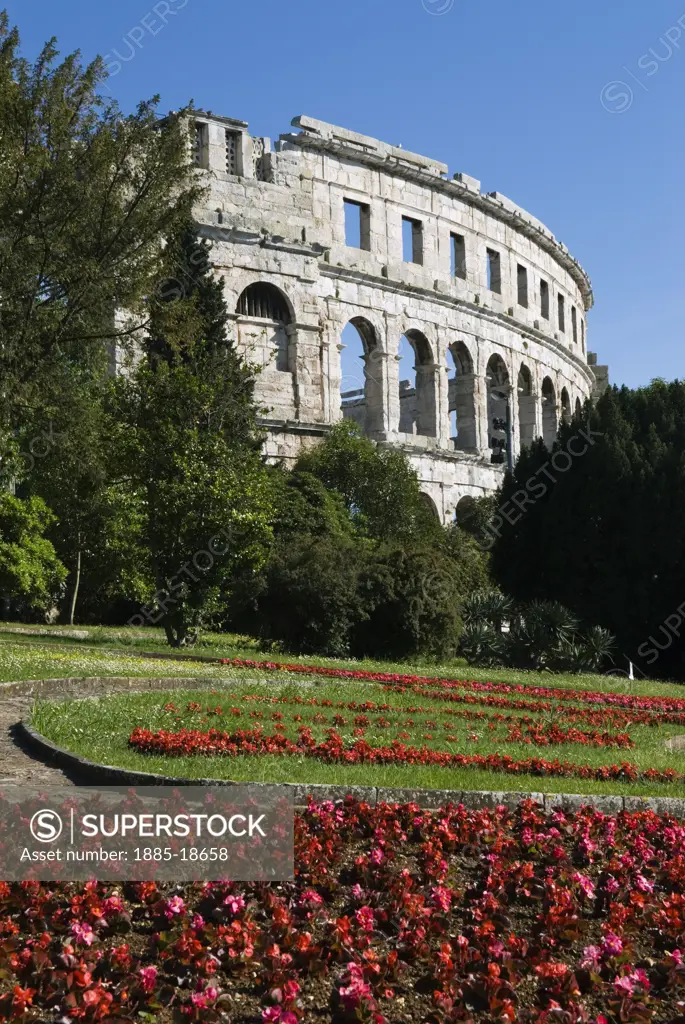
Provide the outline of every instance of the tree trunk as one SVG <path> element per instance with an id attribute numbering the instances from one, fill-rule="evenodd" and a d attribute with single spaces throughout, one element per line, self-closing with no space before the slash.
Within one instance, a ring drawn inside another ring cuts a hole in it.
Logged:
<path id="1" fill-rule="evenodd" d="M 72 626 L 74 625 L 75 612 L 80 584 L 81 572 L 81 549 L 79 548 L 77 556 L 77 563 L 75 579 L 71 603 L 69 624 Z"/>

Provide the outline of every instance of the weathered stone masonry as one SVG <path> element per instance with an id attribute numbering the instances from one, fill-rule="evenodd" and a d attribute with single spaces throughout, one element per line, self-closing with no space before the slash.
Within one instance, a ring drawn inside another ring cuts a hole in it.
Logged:
<path id="1" fill-rule="evenodd" d="M 303 447 L 317 443 L 342 416 L 355 418 L 378 443 L 400 446 L 407 454 L 442 521 L 449 521 L 462 498 L 490 493 L 502 478 L 501 434 L 492 427 L 510 402 L 515 452 L 537 436 L 554 437 L 560 417 L 570 417 L 607 375 L 586 346 L 586 313 L 593 304 L 592 286 L 584 270 L 545 226 L 499 193 L 482 194 L 479 182 L 463 173 L 448 179 L 446 165 L 304 116 L 292 121 L 297 133 L 282 135 L 273 152 L 270 140 L 250 137 L 245 122 L 199 113 L 196 119 L 196 163 L 210 171 L 211 198 L 197 215 L 204 235 L 212 239 L 216 271 L 222 276 L 240 350 L 263 369 L 258 378 L 258 397 L 268 429 L 267 455 L 291 465 Z M 365 351 L 357 387 L 341 395 L 341 336 L 350 321 L 356 327 Z M 415 353 L 416 386 L 400 381 L 398 349 L 404 335 Z M 358 224 L 353 246 L 346 234 L 346 216 Z M 410 253 L 403 249 L 403 232 L 410 228 Z"/>

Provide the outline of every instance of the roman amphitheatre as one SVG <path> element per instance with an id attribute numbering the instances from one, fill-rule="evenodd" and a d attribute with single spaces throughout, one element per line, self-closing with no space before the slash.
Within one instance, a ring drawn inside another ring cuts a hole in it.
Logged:
<path id="1" fill-rule="evenodd" d="M 293 120 L 293 130 L 276 141 L 251 136 L 245 121 L 199 113 L 194 123 L 195 163 L 209 172 L 210 197 L 196 214 L 203 235 L 213 242 L 212 258 L 223 282 L 239 351 L 261 368 L 257 394 L 268 430 L 267 455 L 291 466 L 303 448 L 315 444 L 339 418 L 353 418 L 378 444 L 402 447 L 419 476 L 423 493 L 442 522 L 450 522 L 461 499 L 492 493 L 502 480 L 509 418 L 511 458 L 538 436 L 552 443 L 559 425 L 608 384 L 608 371 L 587 348 L 587 314 L 594 302 L 591 281 L 581 265 L 542 223 L 500 193 L 482 193 L 479 181 L 462 172 L 449 176 L 446 164 L 303 115 Z"/>

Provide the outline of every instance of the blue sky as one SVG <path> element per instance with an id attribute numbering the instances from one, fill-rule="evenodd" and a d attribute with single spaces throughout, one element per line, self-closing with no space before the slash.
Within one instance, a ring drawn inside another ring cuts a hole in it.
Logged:
<path id="1" fill-rule="evenodd" d="M 160 92 L 163 110 L 177 108 L 192 98 L 199 107 L 248 121 L 254 134 L 279 137 L 296 114 L 306 113 L 447 162 L 451 173 L 462 171 L 481 179 L 484 190 L 504 193 L 543 221 L 583 264 L 593 280 L 597 304 L 590 315 L 589 348 L 610 364 L 612 381 L 637 387 L 655 377 L 684 377 L 685 261 L 685 135 L 682 130 L 685 71 L 685 0 L 603 0 L 576 0 L 572 5 L 541 0 L 469 2 L 462 0 L 182 0 L 118 0 L 117 5 L 88 0 L 12 0 L 6 5 L 11 19 L 20 27 L 27 57 L 54 33 L 64 53 L 78 47 L 85 56 L 121 54 L 136 53 L 110 81 L 111 90 L 126 110 L 141 98 Z M 164 24 L 153 10 L 171 9 Z"/>

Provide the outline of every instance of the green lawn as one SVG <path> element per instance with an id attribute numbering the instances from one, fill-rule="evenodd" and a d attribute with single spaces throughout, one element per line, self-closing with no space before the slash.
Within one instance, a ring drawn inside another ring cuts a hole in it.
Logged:
<path id="1" fill-rule="evenodd" d="M 186 666 L 172 660 L 162 661 L 142 658 L 142 653 L 157 653 L 184 657 L 233 658 L 389 672 L 520 683 L 612 692 L 630 692 L 634 694 L 685 697 L 685 687 L 676 684 L 637 680 L 633 682 L 591 674 L 585 675 L 545 674 L 507 669 L 483 669 L 469 666 L 459 658 L 437 665 L 433 662 L 391 663 L 366 659 L 362 661 L 297 656 L 273 652 L 263 653 L 252 638 L 223 634 L 207 634 L 193 649 L 173 651 L 167 646 L 162 630 L 112 627 L 82 628 L 90 633 L 87 639 L 79 640 L 47 636 L 20 636 L 7 631 L 17 624 L 0 623 L 0 681 L 62 677 L 83 677 L 97 675 L 217 677 L 233 677 L 233 671 L 226 667 L 192 661 Z M 48 634 L 68 627 L 42 627 Z M 258 673 L 260 679 L 267 673 Z"/>
<path id="2" fill-rule="evenodd" d="M 334 701 L 369 700 L 399 707 L 434 704 L 438 711 L 446 702 L 410 694 L 385 693 L 380 684 L 354 680 L 334 681 L 318 677 L 181 660 L 144 658 L 143 653 L 171 654 L 160 629 L 95 628 L 79 640 L 52 635 L 65 627 L 46 628 L 46 637 L 13 634 L 11 624 L 0 624 L 0 681 L 101 676 L 176 677 L 189 680 L 187 691 L 127 695 L 77 702 L 39 701 L 34 710 L 33 722 L 40 731 L 68 749 L 103 763 L 194 778 L 211 777 L 241 780 L 459 789 L 511 789 L 537 791 L 685 796 L 685 785 L 606 783 L 582 780 L 507 775 L 479 769 L 408 766 L 329 765 L 297 756 L 163 758 L 130 750 L 127 739 L 136 725 L 153 729 L 178 727 L 163 707 L 171 700 L 180 708 L 194 699 L 206 707 L 251 693 L 296 695 Z M 593 675 L 552 675 L 500 669 L 488 670 L 473 668 L 456 659 L 448 663 L 389 664 L 370 660 L 359 662 L 260 652 L 256 642 L 247 637 L 211 634 L 186 654 L 423 675 L 630 694 L 685 697 L 685 688 L 674 684 L 625 680 Z M 671 736 L 685 732 L 685 726 L 630 726 L 634 750 L 600 749 L 572 744 L 541 747 L 508 741 L 501 728 L 492 730 L 454 718 L 454 729 L 446 737 L 443 718 L 435 730 L 425 722 L 437 716 L 414 715 L 410 744 L 461 753 L 506 753 L 517 759 L 536 756 L 593 765 L 630 761 L 642 768 L 673 769 L 685 773 L 685 755 L 668 751 L 663 744 Z M 363 737 L 375 746 L 392 741 L 402 727 L 400 719 L 394 730 L 378 730 L 372 722 Z M 234 729 L 237 725 L 218 719 L 198 726 Z M 320 740 L 325 727 L 308 722 Z M 182 725 L 199 727 L 184 714 Z M 295 725 L 288 722 L 288 735 L 295 738 Z M 240 728 L 256 725 L 243 717 Z"/>
<path id="3" fill-rule="evenodd" d="M 476 723 L 445 714 L 444 709 L 461 707 L 409 693 L 385 693 L 378 683 L 310 681 L 308 687 L 272 676 L 267 687 L 254 685 L 245 672 L 217 681 L 210 689 L 122 695 L 102 699 L 62 702 L 38 701 L 32 720 L 37 730 L 65 748 L 100 763 L 190 778 L 221 778 L 243 781 L 323 783 L 452 789 L 508 789 L 539 791 L 685 796 L 685 785 L 628 784 L 504 774 L 472 768 L 444 768 L 413 766 L 328 765 L 302 756 L 220 757 L 166 757 L 140 753 L 129 748 L 128 739 L 135 726 L 151 729 L 197 728 L 244 729 L 262 725 L 267 732 L 273 731 L 272 711 L 283 712 L 286 734 L 294 740 L 299 724 L 310 726 L 319 742 L 331 723 L 315 724 L 313 715 L 342 713 L 349 722 L 343 733 L 350 735 L 355 713 L 332 708 L 244 703 L 244 695 L 314 698 L 333 702 L 368 701 L 391 704 L 394 710 L 385 714 L 395 724 L 389 729 L 379 729 L 372 714 L 364 738 L 374 746 L 390 743 L 399 730 L 409 730 L 408 743 L 456 753 L 506 753 L 519 760 L 535 756 L 597 766 L 626 761 L 648 768 L 685 770 L 685 756 L 668 751 L 663 744 L 671 736 L 685 732 L 685 726 L 665 725 L 658 728 L 635 724 L 629 729 L 635 748 L 626 750 L 594 748 L 570 743 L 543 747 L 507 741 L 503 725 L 490 730 L 487 721 Z M 221 717 L 207 716 L 204 711 L 219 706 L 225 712 Z M 200 703 L 204 713 L 186 711 L 188 702 Z M 424 714 L 402 710 L 420 705 L 430 709 Z M 234 705 L 243 711 L 239 720 L 227 714 Z M 303 716 L 302 724 L 290 721 L 295 710 Z M 451 735 L 445 736 L 444 721 L 452 723 Z M 250 709 L 262 714 L 262 719 L 249 718 Z M 164 710 L 171 701 L 179 713 Z M 481 708 L 490 716 L 496 709 Z M 560 716 L 556 723 L 566 724 Z"/>

